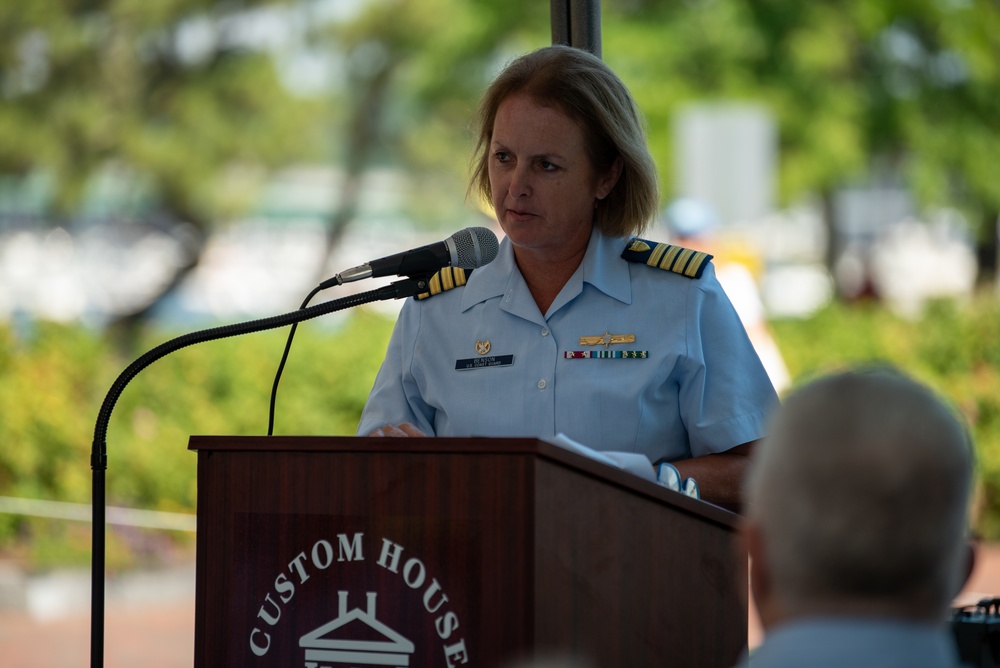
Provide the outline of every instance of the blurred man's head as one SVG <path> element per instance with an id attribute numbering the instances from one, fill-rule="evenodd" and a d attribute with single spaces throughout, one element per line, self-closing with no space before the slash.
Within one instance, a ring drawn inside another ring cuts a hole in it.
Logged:
<path id="1" fill-rule="evenodd" d="M 809 614 L 871 614 L 942 620 L 953 596 L 957 594 L 967 574 L 967 516 L 973 465 L 971 446 L 958 416 L 927 388 L 887 369 L 838 374 L 818 380 L 790 394 L 776 415 L 766 439 L 757 450 L 747 489 L 748 509 L 747 536 L 753 564 L 754 595 L 765 627 L 788 617 Z"/>

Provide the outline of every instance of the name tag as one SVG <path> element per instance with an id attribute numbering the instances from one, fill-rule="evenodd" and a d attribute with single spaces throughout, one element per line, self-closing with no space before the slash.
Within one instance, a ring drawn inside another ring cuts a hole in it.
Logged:
<path id="1" fill-rule="evenodd" d="M 505 366 L 513 365 L 513 354 L 509 355 L 482 357 L 462 359 L 456 360 L 455 370 L 465 370 Z"/>

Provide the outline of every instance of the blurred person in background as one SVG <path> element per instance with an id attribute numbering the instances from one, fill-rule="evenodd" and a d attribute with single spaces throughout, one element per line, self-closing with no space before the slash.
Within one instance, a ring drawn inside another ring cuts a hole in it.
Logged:
<path id="1" fill-rule="evenodd" d="M 654 219 L 658 206 L 657 179 L 638 108 L 623 82 L 595 55 L 567 46 L 548 46 L 516 59 L 492 82 L 481 103 L 470 191 L 490 200 L 505 235 L 497 259 L 469 275 L 446 268 L 445 289 L 404 305 L 358 427 L 359 436 L 493 436 L 549 438 L 561 434 L 594 449 L 641 453 L 653 463 L 672 462 L 683 478 L 695 480 L 704 499 L 737 507 L 748 459 L 778 398 L 706 254 L 636 238 Z"/>
<path id="2" fill-rule="evenodd" d="M 745 538 L 751 560 L 751 587 L 766 637 L 742 665 L 754 668 L 876 666 L 883 668 L 959 666 L 956 643 L 946 624 L 949 605 L 972 571 L 972 552 L 967 537 L 973 458 L 971 443 L 962 422 L 931 390 L 890 369 L 844 372 L 822 378 L 792 392 L 784 401 L 756 455 L 748 480 Z"/>
<path id="3" fill-rule="evenodd" d="M 670 203 L 663 212 L 662 219 L 674 243 L 712 254 L 717 278 L 736 309 L 751 341 L 767 372 L 775 389 L 780 395 L 790 387 L 791 379 L 783 357 L 770 329 L 756 279 L 746 259 L 746 251 L 736 252 L 721 242 L 719 236 L 720 222 L 713 208 L 700 200 L 689 198 L 679 198 Z"/>

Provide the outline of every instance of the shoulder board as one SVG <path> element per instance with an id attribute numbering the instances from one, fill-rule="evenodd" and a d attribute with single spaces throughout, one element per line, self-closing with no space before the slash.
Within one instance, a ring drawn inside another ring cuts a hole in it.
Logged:
<path id="1" fill-rule="evenodd" d="M 634 236 L 629 242 L 621 257 L 627 261 L 642 263 L 679 274 L 694 279 L 700 278 L 713 256 L 709 254 L 675 245 L 648 241 Z"/>
<path id="2" fill-rule="evenodd" d="M 451 267 L 450 266 L 442 269 L 433 275 L 428 283 L 428 291 L 415 295 L 416 299 L 421 300 L 428 298 L 445 291 L 465 285 L 469 275 L 471 275 L 472 269 L 466 270 L 460 267 Z"/>

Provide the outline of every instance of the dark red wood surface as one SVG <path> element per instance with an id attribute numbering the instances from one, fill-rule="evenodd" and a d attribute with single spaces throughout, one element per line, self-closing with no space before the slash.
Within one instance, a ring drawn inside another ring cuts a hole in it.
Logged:
<path id="1" fill-rule="evenodd" d="M 308 665 L 308 633 L 337 625 L 342 593 L 348 611 L 365 609 L 371 593 L 377 622 L 412 644 L 406 651 L 409 666 L 501 666 L 513 659 L 551 651 L 579 653 L 600 666 L 724 666 L 733 664 L 747 641 L 746 556 L 736 541 L 737 516 L 558 447 L 531 439 L 376 439 L 341 437 L 193 437 L 189 447 L 199 453 L 198 533 L 195 667 Z M 386 636 L 355 620 L 326 636 L 384 651 Z"/>

